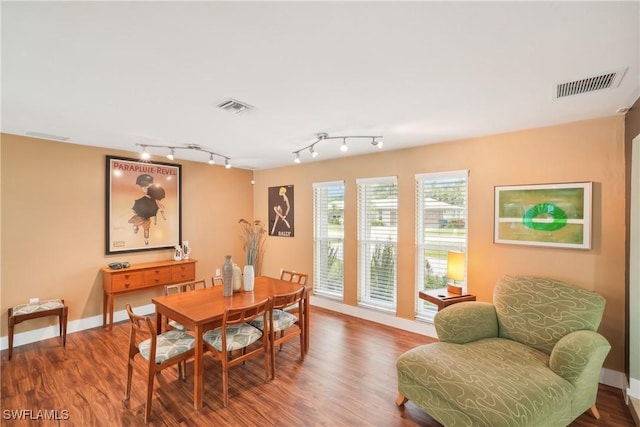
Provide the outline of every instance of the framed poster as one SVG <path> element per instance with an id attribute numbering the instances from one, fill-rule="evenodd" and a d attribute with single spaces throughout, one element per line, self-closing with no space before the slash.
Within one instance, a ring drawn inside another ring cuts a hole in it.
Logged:
<path id="1" fill-rule="evenodd" d="M 591 249 L 592 182 L 567 183 L 536 185 L 496 186 L 494 196 L 495 204 L 494 243 L 503 243 L 566 248 Z"/>
<path id="2" fill-rule="evenodd" d="M 106 161 L 106 253 L 111 254 L 172 248 L 181 243 L 181 165 L 153 162 L 145 162 L 134 159 L 107 156 Z"/>
<path id="3" fill-rule="evenodd" d="M 269 220 L 269 236 L 294 237 L 294 223 L 295 219 L 294 212 L 294 185 L 283 185 L 285 186 L 271 187 L 268 188 Z"/>

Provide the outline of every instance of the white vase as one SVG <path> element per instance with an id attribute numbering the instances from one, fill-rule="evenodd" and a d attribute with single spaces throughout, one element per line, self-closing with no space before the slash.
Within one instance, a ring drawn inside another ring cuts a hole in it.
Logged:
<path id="1" fill-rule="evenodd" d="M 255 274 L 253 265 L 246 265 L 243 272 L 244 276 L 244 291 L 252 291 L 254 287 L 254 274 Z"/>
<path id="2" fill-rule="evenodd" d="M 182 258 L 182 249 L 181 247 L 177 245 L 174 249 L 174 260 L 176 261 L 180 261 Z"/>
<path id="3" fill-rule="evenodd" d="M 188 241 L 183 241 L 182 252 L 182 259 L 189 259 L 189 255 L 191 254 L 191 248 Z"/>

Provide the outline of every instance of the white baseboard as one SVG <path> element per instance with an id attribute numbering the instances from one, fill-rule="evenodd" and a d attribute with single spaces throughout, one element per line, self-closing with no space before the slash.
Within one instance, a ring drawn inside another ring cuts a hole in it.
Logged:
<path id="1" fill-rule="evenodd" d="M 311 305 L 349 315 L 382 324 L 415 333 L 435 338 L 437 338 L 435 327 L 430 323 L 423 322 L 399 318 L 395 316 L 376 311 L 348 305 L 333 300 L 313 295 L 312 294 L 310 302 Z M 602 368 L 600 376 L 600 383 L 620 389 L 625 391 L 626 385 L 626 378 L 624 373 L 604 368 Z"/>
<path id="2" fill-rule="evenodd" d="M 14 333 L 14 340 L 13 345 L 14 349 L 23 345 L 59 336 L 59 327 L 57 322 L 53 325 L 42 328 L 19 333 Z M 102 327 L 102 315 L 99 315 L 68 322 L 67 327 L 67 334 L 98 327 Z M 138 314 L 146 315 L 155 313 L 155 306 L 151 304 L 132 308 Z M 114 322 L 127 320 L 128 316 L 125 310 L 114 312 Z M 0 350 L 8 349 L 8 337 L 3 335 L 0 339 Z M 16 325 L 16 329 L 20 329 L 21 324 Z"/>
<path id="3" fill-rule="evenodd" d="M 382 312 L 344 304 L 337 301 L 312 295 L 310 301 L 310 305 L 315 306 L 344 314 L 378 323 L 434 338 L 438 338 L 433 324 L 429 323 L 400 318 L 393 315 Z"/>

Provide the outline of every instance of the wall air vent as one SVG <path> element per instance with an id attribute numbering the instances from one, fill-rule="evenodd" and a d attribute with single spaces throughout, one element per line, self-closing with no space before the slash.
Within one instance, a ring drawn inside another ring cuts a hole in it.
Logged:
<path id="1" fill-rule="evenodd" d="M 238 113 L 247 111 L 253 108 L 251 105 L 242 102 L 231 98 L 229 98 L 217 105 L 217 106 L 223 110 L 236 114 Z"/>
<path id="2" fill-rule="evenodd" d="M 627 68 L 624 69 L 582 79 L 568 82 L 560 83 L 556 86 L 556 98 L 561 98 L 599 90 L 617 88 L 625 73 Z"/>

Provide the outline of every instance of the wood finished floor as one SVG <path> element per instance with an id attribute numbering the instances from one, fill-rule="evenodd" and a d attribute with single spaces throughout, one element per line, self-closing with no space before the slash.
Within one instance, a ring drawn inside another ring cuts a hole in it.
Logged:
<path id="1" fill-rule="evenodd" d="M 205 354 L 205 404 L 199 412 L 192 408 L 193 379 L 192 364 L 188 367 L 187 381 L 178 380 L 175 368 L 170 368 L 157 375 L 150 426 L 420 426 L 435 427 L 441 425 L 409 401 L 403 409 L 394 404 L 397 393 L 395 360 L 404 351 L 430 341 L 427 337 L 398 330 L 318 308 L 312 307 L 311 338 L 310 350 L 304 362 L 300 363 L 297 341 L 289 341 L 277 355 L 276 380 L 264 383 L 262 358 L 256 358 L 230 371 L 230 403 L 228 409 L 222 406 L 219 364 Z M 14 348 L 13 361 L 7 361 L 7 351 L 2 351 L 1 374 L 1 426 L 142 426 L 146 383 L 144 365 L 135 365 L 131 401 L 123 404 L 129 324 L 122 322 L 114 326 L 112 333 L 100 328 L 67 335 L 67 350 L 62 349 L 59 339 L 55 338 Z M 584 413 L 571 427 L 602 426 L 635 426 L 620 390 L 601 385 L 598 396 L 599 421 Z M 35 418 L 38 410 L 68 411 L 68 421 L 7 421 L 6 410 L 32 410 Z"/>

